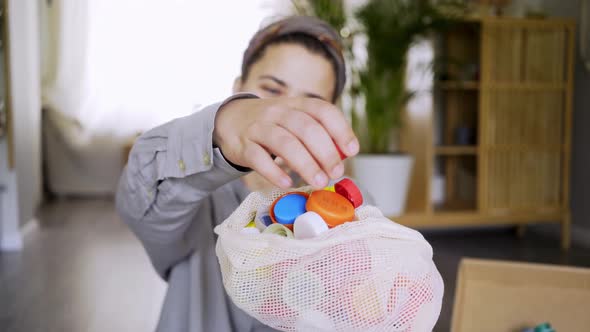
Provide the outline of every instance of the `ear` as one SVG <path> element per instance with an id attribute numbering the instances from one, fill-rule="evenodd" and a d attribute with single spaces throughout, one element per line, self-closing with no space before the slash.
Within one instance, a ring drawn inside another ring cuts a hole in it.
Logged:
<path id="1" fill-rule="evenodd" d="M 241 76 L 235 77 L 232 89 L 232 92 L 235 94 L 239 92 L 242 92 L 242 80 Z"/>

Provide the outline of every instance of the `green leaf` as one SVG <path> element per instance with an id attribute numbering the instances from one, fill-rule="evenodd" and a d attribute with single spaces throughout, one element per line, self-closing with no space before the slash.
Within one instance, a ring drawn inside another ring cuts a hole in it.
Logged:
<path id="1" fill-rule="evenodd" d="M 362 31 L 350 28 L 350 18 L 347 14 L 344 0 L 291 0 L 297 14 L 316 16 L 332 25 L 338 32 L 345 28 L 352 32 L 350 37 L 344 38 L 345 54 L 348 60 L 351 75 L 348 93 L 352 99 L 351 123 L 361 142 L 361 153 L 391 153 L 389 145 L 392 133 L 401 126 L 401 113 L 408 102 L 415 94 L 406 90 L 405 84 L 406 57 L 409 49 L 418 39 L 429 36 L 433 32 L 446 29 L 463 16 L 466 8 L 464 0 L 439 0 L 435 2 L 428 0 L 369 0 L 353 14 L 362 26 Z M 351 65 L 353 56 L 353 34 L 364 33 L 367 38 L 367 62 L 362 69 Z M 356 110 L 355 98 L 363 98 L 365 102 L 365 110 Z M 431 66 L 436 73 L 440 65 L 436 64 Z"/>

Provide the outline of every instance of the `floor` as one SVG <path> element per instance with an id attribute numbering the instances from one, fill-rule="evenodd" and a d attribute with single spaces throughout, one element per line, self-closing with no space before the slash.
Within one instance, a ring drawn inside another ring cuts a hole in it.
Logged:
<path id="1" fill-rule="evenodd" d="M 150 331 L 155 326 L 166 285 L 150 269 L 149 262 L 140 245 L 123 224 L 118 221 L 111 200 L 75 200 L 71 201 L 61 201 L 43 208 L 39 216 L 40 228 L 32 232 L 25 240 L 25 248 L 22 253 L 0 253 L 0 332 L 63 332 Z"/>
<path id="2" fill-rule="evenodd" d="M 559 234 L 558 225 L 544 225 L 540 227 L 536 226 L 529 228 L 522 239 L 517 238 L 515 228 L 485 229 L 464 231 L 424 232 L 423 233 L 432 246 L 434 253 L 434 260 L 442 276 L 445 286 L 445 293 L 443 299 L 442 311 L 434 332 L 445 332 L 450 330 L 451 319 L 457 271 L 461 257 L 467 257 L 552 264 L 590 267 L 590 248 L 583 248 L 575 247 L 566 252 L 561 251 L 558 240 L 550 234 Z"/>
<path id="3" fill-rule="evenodd" d="M 59 200 L 42 208 L 40 215 L 40 227 L 26 238 L 24 251 L 20 253 L 0 253 L 0 331 L 6 332 L 151 331 L 155 325 L 166 285 L 154 274 L 139 243 L 119 221 L 114 211 L 113 202 L 108 199 L 78 200 Z M 590 267 L 590 249 L 575 248 L 567 253 L 560 251 L 556 241 L 538 232 L 528 232 L 522 240 L 517 238 L 512 229 L 424 232 L 434 249 L 436 263 L 445 281 L 445 295 L 443 307 L 435 332 L 449 331 L 457 267 L 461 257 L 465 256 L 549 263 Z"/>

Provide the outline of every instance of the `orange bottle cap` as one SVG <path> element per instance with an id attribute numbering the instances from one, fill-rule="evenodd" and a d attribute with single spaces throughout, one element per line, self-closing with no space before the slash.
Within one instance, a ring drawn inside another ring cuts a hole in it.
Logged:
<path id="1" fill-rule="evenodd" d="M 307 201 L 306 206 L 307 211 L 312 211 L 319 214 L 330 228 L 337 226 L 348 221 L 353 221 L 355 212 L 353 205 L 344 197 L 334 192 L 323 190 L 318 190 L 311 193 Z"/>

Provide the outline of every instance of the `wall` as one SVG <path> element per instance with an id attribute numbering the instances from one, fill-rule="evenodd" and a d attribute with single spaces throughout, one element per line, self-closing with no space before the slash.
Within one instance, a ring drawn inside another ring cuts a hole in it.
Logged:
<path id="1" fill-rule="evenodd" d="M 39 37 L 39 23 L 38 0 L 9 0 L 11 15 L 10 23 L 11 41 L 12 95 L 12 99 L 16 153 L 17 180 L 19 191 L 19 205 L 21 225 L 32 219 L 41 200 L 41 128 L 40 72 Z"/>
<path id="2" fill-rule="evenodd" d="M 575 82 L 574 104 L 572 148 L 572 157 L 571 202 L 573 225 L 573 240 L 579 242 L 584 241 L 590 244 L 590 203 L 590 168 L 590 151 L 588 144 L 590 141 L 590 117 L 590 73 L 584 67 L 580 58 L 578 49 L 576 49 Z M 545 7 L 550 15 L 555 16 L 575 18 L 579 24 L 580 0 L 557 1 L 551 0 L 545 0 Z M 576 43 L 578 44 L 580 36 L 576 35 Z"/>
<path id="3" fill-rule="evenodd" d="M 39 69 L 40 64 L 39 47 L 39 17 L 37 0 L 8 0 L 10 43 L 10 53 L 12 104 L 14 142 L 15 154 L 15 169 L 8 171 L 4 170 L 2 178 L 6 183 L 8 191 L 3 195 L 2 224 L 2 235 L 0 247 L 6 249 L 18 249 L 22 243 L 21 230 L 26 223 L 33 220 L 37 209 L 41 201 L 41 128 L 40 78 Z"/>
<path id="4" fill-rule="evenodd" d="M 19 215 L 16 174 L 14 170 L 8 171 L 7 150 L 7 142 L 3 138 L 0 142 L 0 186 L 4 187 L 0 195 L 0 250 L 11 250 L 18 249 L 22 246 L 22 242 L 20 232 Z"/>

